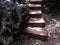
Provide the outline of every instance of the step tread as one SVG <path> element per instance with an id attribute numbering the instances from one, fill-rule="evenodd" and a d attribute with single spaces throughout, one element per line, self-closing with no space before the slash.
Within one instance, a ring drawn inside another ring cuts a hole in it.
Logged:
<path id="1" fill-rule="evenodd" d="M 37 27 L 27 27 L 25 31 L 26 32 L 34 34 L 43 36 L 47 36 L 47 30 L 46 32 L 45 28 Z"/>
<path id="2" fill-rule="evenodd" d="M 45 23 L 45 20 L 42 18 L 30 18 L 28 23 Z"/>
<path id="3" fill-rule="evenodd" d="M 30 9 L 29 14 L 42 14 L 42 11 L 40 10 L 31 10 Z"/>
<path id="4" fill-rule="evenodd" d="M 41 7 L 41 4 L 29 4 L 26 6 L 31 7 Z"/>

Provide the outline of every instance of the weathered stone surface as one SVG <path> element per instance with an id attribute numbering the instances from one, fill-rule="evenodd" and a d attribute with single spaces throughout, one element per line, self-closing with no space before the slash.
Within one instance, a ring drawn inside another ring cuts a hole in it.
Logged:
<path id="1" fill-rule="evenodd" d="M 48 35 L 47 31 L 43 28 L 39 27 L 27 27 L 25 31 L 28 33 L 31 33 L 37 35 L 44 36 L 48 36 Z"/>
<path id="2" fill-rule="evenodd" d="M 41 7 L 41 5 L 39 4 L 27 4 L 27 6 L 32 7 Z"/>
<path id="3" fill-rule="evenodd" d="M 42 11 L 40 10 L 31 10 L 30 9 L 29 14 L 42 14 Z"/>

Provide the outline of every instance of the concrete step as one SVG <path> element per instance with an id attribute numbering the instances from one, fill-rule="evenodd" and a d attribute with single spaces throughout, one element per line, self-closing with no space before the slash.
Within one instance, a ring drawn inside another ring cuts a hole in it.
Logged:
<path id="1" fill-rule="evenodd" d="M 28 26 L 35 27 L 45 27 L 45 22 L 43 18 L 30 18 L 28 22 L 27 23 Z"/>
<path id="2" fill-rule="evenodd" d="M 45 23 L 44 19 L 42 18 L 30 18 L 28 23 Z"/>
<path id="3" fill-rule="evenodd" d="M 30 34 L 32 34 L 32 36 L 34 37 L 33 35 L 37 35 L 35 37 L 36 37 L 39 39 L 40 38 L 42 40 L 46 40 L 48 36 L 48 33 L 46 29 L 45 28 L 37 27 L 28 27 L 23 31 Z"/>
<path id="4" fill-rule="evenodd" d="M 42 14 L 42 11 L 40 10 L 31 10 L 30 9 L 29 14 Z"/>
<path id="5" fill-rule="evenodd" d="M 41 7 L 41 4 L 27 4 L 28 7 Z"/>
<path id="6" fill-rule="evenodd" d="M 29 33 L 35 34 L 43 36 L 47 36 L 47 30 L 46 32 L 45 28 L 37 27 L 27 27 L 25 31 Z"/>
<path id="7" fill-rule="evenodd" d="M 40 4 L 29 4 L 27 5 L 29 9 L 34 10 L 41 10 L 42 9 Z"/>
<path id="8" fill-rule="evenodd" d="M 29 9 L 34 10 L 34 9 L 37 10 L 41 10 L 42 9 L 40 4 L 29 4 L 27 5 Z"/>

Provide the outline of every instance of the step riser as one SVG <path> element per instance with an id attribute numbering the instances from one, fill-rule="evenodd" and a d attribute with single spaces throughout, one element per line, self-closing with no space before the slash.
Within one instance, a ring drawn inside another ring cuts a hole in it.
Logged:
<path id="1" fill-rule="evenodd" d="M 49 36 L 43 36 L 35 34 L 28 33 L 31 35 L 29 36 L 35 39 L 38 39 L 42 41 L 47 41 L 48 37 Z"/>
<path id="2" fill-rule="evenodd" d="M 40 2 L 38 1 L 37 1 L 29 1 L 30 4 L 42 4 L 41 0 Z"/>
<path id="3" fill-rule="evenodd" d="M 28 7 L 29 9 L 34 10 L 41 10 L 43 8 L 39 7 Z"/>
<path id="4" fill-rule="evenodd" d="M 41 14 L 39 15 L 40 14 L 34 15 L 29 14 L 31 18 L 41 18 L 43 16 Z"/>
<path id="5" fill-rule="evenodd" d="M 44 1 L 42 0 L 28 0 L 31 1 Z"/>
<path id="6" fill-rule="evenodd" d="M 27 26 L 34 27 L 45 27 L 45 23 L 27 23 Z"/>

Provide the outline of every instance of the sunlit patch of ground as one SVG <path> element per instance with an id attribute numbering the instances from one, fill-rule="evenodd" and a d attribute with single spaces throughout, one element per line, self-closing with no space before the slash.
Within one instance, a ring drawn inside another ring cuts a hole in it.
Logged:
<path id="1" fill-rule="evenodd" d="M 48 42 L 45 42 L 49 44 L 47 45 L 60 45 L 60 16 L 59 12 L 56 12 L 54 13 L 50 16 L 51 18 L 49 21 L 49 25 L 46 26 L 46 28 L 48 32 Z"/>

